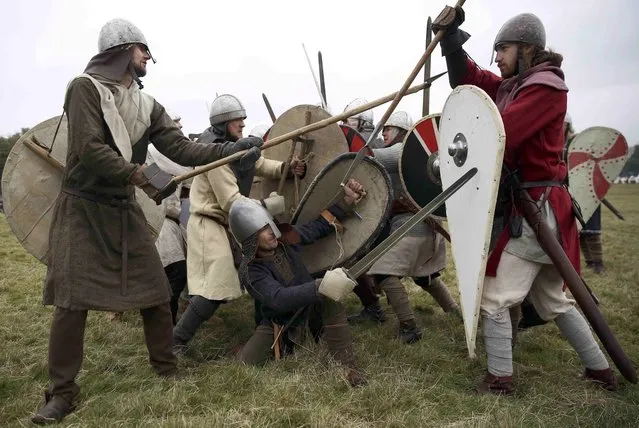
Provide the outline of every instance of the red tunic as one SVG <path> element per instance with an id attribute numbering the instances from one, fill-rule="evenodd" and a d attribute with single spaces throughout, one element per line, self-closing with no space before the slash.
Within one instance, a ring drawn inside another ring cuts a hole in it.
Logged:
<path id="1" fill-rule="evenodd" d="M 468 59 L 466 73 L 462 83 L 480 87 L 494 100 L 500 111 L 506 134 L 504 164 L 512 171 L 519 169 L 521 181 L 564 181 L 567 175 L 567 167 L 563 159 L 564 140 L 563 123 L 567 108 L 567 91 L 562 70 L 547 63 L 540 64 L 521 75 L 521 85 L 517 76 L 505 80 L 491 72 L 479 68 L 472 60 Z M 579 248 L 577 227 L 568 191 L 562 187 L 552 187 L 548 199 L 556 217 L 563 248 L 575 269 L 580 272 Z M 503 251 L 509 239 L 509 228 L 505 227 L 488 259 L 486 271 L 487 276 L 496 276 L 497 267 Z M 533 199 L 539 200 L 546 188 L 532 188 L 528 190 Z"/>

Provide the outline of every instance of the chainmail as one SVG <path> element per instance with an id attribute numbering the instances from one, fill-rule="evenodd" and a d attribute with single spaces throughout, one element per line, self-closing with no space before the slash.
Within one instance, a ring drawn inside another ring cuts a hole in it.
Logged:
<path id="1" fill-rule="evenodd" d="M 241 287 L 245 290 L 253 289 L 248 266 L 254 260 L 258 247 L 258 233 L 255 233 L 242 242 L 242 259 L 240 263 L 238 271 Z"/>
<path id="2" fill-rule="evenodd" d="M 291 268 L 291 265 L 287 256 L 284 248 L 282 245 L 278 245 L 274 252 L 273 261 L 278 271 L 284 279 L 286 285 L 290 284 L 294 278 L 294 274 Z"/>

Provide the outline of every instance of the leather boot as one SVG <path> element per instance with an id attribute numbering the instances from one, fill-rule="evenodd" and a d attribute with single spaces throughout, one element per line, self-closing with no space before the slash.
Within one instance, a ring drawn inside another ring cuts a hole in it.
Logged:
<path id="1" fill-rule="evenodd" d="M 400 322 L 399 327 L 399 334 L 398 334 L 400 341 L 406 344 L 410 344 L 414 343 L 418 341 L 422 338 L 422 334 L 419 328 L 418 328 L 414 319 L 406 321 Z"/>
<path id="2" fill-rule="evenodd" d="M 387 316 L 385 312 L 378 301 L 373 304 L 364 307 L 359 313 L 351 315 L 347 318 L 349 323 L 357 323 L 365 321 L 372 321 L 382 323 L 387 320 Z"/>
<path id="3" fill-rule="evenodd" d="M 585 379 L 590 381 L 596 384 L 606 390 L 611 391 L 617 391 L 618 387 L 617 380 L 612 370 L 609 368 L 601 370 L 595 370 L 586 368 L 583 375 Z"/>
<path id="4" fill-rule="evenodd" d="M 483 380 L 480 382 L 476 388 L 476 392 L 484 394 L 490 393 L 498 395 L 511 395 L 515 393 L 515 388 L 512 380 L 512 376 L 507 376 L 499 377 L 489 373 L 487 373 Z"/>
<path id="5" fill-rule="evenodd" d="M 52 396 L 47 392 L 45 392 L 45 405 L 37 411 L 31 420 L 34 424 L 42 425 L 60 422 L 63 418 L 75 410 L 76 405 L 59 395 Z"/>

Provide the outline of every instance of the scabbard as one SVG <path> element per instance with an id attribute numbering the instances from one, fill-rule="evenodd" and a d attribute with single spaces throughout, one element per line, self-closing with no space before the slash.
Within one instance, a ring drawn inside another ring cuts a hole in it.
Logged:
<path id="1" fill-rule="evenodd" d="M 561 245 L 543 217 L 541 210 L 526 190 L 521 190 L 520 197 L 521 205 L 524 216 L 535 232 L 539 243 L 547 254 L 562 277 L 580 308 L 609 355 L 622 375 L 630 382 L 637 383 L 637 377 L 636 370 L 632 362 L 627 356 L 602 315 L 594 300 L 588 292 L 586 287 L 581 278 L 571 263 Z"/>

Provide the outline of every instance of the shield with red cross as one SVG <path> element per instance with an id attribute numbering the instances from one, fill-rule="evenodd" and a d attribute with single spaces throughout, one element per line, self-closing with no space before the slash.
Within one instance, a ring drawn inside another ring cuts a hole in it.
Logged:
<path id="1" fill-rule="evenodd" d="M 628 145 L 624 136 L 617 130 L 605 127 L 591 127 L 579 133 L 573 138 L 568 147 L 567 162 L 569 170 L 569 186 L 570 192 L 580 206 L 583 217 L 586 221 L 590 218 L 605 196 L 615 179 L 622 170 L 628 158 Z"/>

